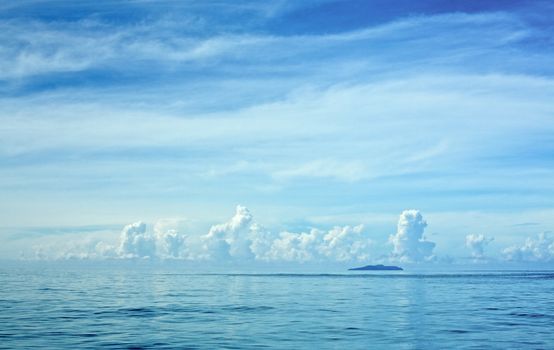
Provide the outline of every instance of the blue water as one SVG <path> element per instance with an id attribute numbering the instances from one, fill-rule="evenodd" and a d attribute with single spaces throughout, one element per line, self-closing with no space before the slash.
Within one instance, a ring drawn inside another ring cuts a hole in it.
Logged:
<path id="1" fill-rule="evenodd" d="M 513 348 L 536 349 L 554 349 L 554 273 L 542 272 L 526 273 L 402 274 L 363 273 L 340 275 L 200 275 L 149 270 L 139 271 L 120 269 L 89 270 L 34 269 L 0 269 L 0 348 L 111 348 L 252 349 L 265 348 L 288 349 L 450 349 L 502 349 Z"/>

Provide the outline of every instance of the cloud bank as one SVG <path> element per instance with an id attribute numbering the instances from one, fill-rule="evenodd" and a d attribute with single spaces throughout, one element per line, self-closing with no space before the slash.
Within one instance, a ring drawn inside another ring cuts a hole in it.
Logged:
<path id="1" fill-rule="evenodd" d="M 520 246 L 515 245 L 507 248 L 503 251 L 504 256 L 508 261 L 523 262 L 550 262 L 554 261 L 554 239 L 550 237 L 545 233 L 540 233 L 536 238 L 530 237 L 526 239 L 525 243 Z"/>
<path id="2" fill-rule="evenodd" d="M 162 219 L 151 225 L 140 221 L 124 226 L 118 237 L 103 231 L 102 236 L 87 234 L 79 239 L 66 236 L 55 244 L 35 246 L 31 260 L 173 260 L 224 263 L 232 262 L 295 263 L 347 263 L 351 264 L 390 263 L 415 264 L 455 261 L 445 255 L 439 256 L 435 253 L 436 244 L 425 237 L 426 221 L 420 211 L 412 209 L 403 211 L 398 218 L 396 233 L 389 236 L 387 245 L 383 244 L 378 233 L 370 234 L 363 225 L 337 225 L 328 229 L 310 228 L 304 231 L 272 231 L 259 223 L 245 206 L 238 205 L 229 220 L 211 226 L 203 232 L 186 220 L 174 219 Z M 534 237 L 528 237 L 523 244 L 510 246 L 502 251 L 500 256 L 486 254 L 487 248 L 495 238 L 480 234 L 469 234 L 465 236 L 465 248 L 469 250 L 475 262 L 554 263 L 554 239 L 544 232 Z M 467 260 L 460 255 L 461 262 Z M 30 256 L 21 255 L 25 260 Z"/>
<path id="3" fill-rule="evenodd" d="M 54 257 L 60 259 L 176 259 L 206 261 L 235 261 L 296 262 L 322 261 L 335 262 L 365 262 L 372 259 L 370 251 L 373 243 L 362 225 L 354 226 L 336 226 L 328 230 L 311 229 L 307 232 L 293 232 L 285 231 L 277 233 L 272 232 L 257 223 L 248 209 L 240 205 L 236 207 L 235 214 L 226 222 L 211 226 L 207 234 L 200 235 L 188 232 L 182 232 L 162 222 L 157 222 L 151 230 L 145 223 L 139 221 L 125 226 L 120 235 L 118 244 L 111 244 L 98 240 L 90 240 L 72 245 Z M 38 249 L 35 255 L 39 260 L 51 258 L 44 249 Z"/>

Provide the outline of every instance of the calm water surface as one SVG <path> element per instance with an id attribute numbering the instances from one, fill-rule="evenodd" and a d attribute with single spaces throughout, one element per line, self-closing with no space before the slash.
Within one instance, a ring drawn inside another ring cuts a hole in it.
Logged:
<path id="1" fill-rule="evenodd" d="M 554 349 L 554 272 L 441 274 L 397 274 L 367 273 L 344 275 L 202 275 L 171 273 L 160 271 L 104 270 L 72 270 L 0 269 L 0 348 L 132 348 L 249 349 L 268 348 L 291 349 L 305 348 L 334 349 L 439 349 L 456 348 L 479 349 L 489 348 Z"/>

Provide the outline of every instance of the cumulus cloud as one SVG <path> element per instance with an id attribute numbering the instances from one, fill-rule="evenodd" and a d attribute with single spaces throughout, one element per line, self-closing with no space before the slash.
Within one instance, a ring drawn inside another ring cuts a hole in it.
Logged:
<path id="1" fill-rule="evenodd" d="M 145 258 L 150 257 L 154 257 L 156 253 L 156 243 L 154 238 L 151 234 L 146 232 L 146 224 L 139 221 L 125 226 L 121 233 L 119 246 L 117 251 L 120 256 L 133 258 L 136 257 Z"/>
<path id="2" fill-rule="evenodd" d="M 303 232 L 297 233 L 285 231 L 280 233 L 278 237 L 272 241 L 268 249 L 265 254 L 259 257 L 264 260 L 305 261 L 322 261 L 326 260 L 331 261 L 366 261 L 370 259 L 370 255 L 369 251 L 373 242 L 363 231 L 363 225 L 356 226 L 337 226 L 327 231 L 312 229 L 308 232 Z"/>
<path id="3" fill-rule="evenodd" d="M 308 232 L 301 232 L 297 233 L 286 231 L 275 234 L 269 231 L 254 221 L 253 217 L 246 207 L 237 206 L 235 214 L 228 222 L 212 226 L 208 234 L 203 237 L 204 247 L 208 258 L 252 259 L 266 261 L 321 261 L 325 260 L 332 261 L 360 261 L 370 259 L 369 249 L 372 241 L 363 233 L 363 226 L 337 226 L 327 231 L 312 229 Z"/>
<path id="4" fill-rule="evenodd" d="M 254 257 L 251 247 L 252 243 L 257 231 L 257 225 L 254 225 L 252 221 L 253 217 L 247 208 L 239 205 L 236 209 L 235 215 L 229 221 L 225 223 L 212 226 L 207 234 L 203 238 L 205 243 L 204 247 L 207 252 L 209 257 L 214 258 L 241 258 L 250 259 Z"/>
<path id="5" fill-rule="evenodd" d="M 153 232 L 147 231 L 147 225 L 142 222 L 138 222 L 125 226 L 121 233 L 119 246 L 116 251 L 117 253 L 116 257 L 123 258 L 188 258 L 187 244 L 186 240 L 187 236 L 179 232 L 165 221 L 161 220 L 154 225 Z M 105 256 L 102 252 L 96 251 L 96 253 Z"/>
<path id="6" fill-rule="evenodd" d="M 183 258 L 187 256 L 186 247 L 185 241 L 186 237 L 175 230 L 171 229 L 166 231 L 155 231 L 157 251 L 158 256 L 161 256 L 167 258 Z"/>
<path id="7" fill-rule="evenodd" d="M 488 238 L 481 234 L 469 234 L 466 236 L 465 243 L 466 247 L 470 250 L 473 257 L 479 259 L 484 257 L 484 252 L 485 248 L 488 244 L 494 240 L 494 238 Z"/>
<path id="8" fill-rule="evenodd" d="M 353 226 L 355 227 L 347 226 L 341 227 L 339 226 L 335 227 L 326 233 L 323 237 L 322 253 L 327 257 L 339 261 L 356 260 L 361 261 L 370 259 L 369 258 L 368 250 L 372 242 L 363 232 L 363 225 Z"/>
<path id="9" fill-rule="evenodd" d="M 389 236 L 389 242 L 394 246 L 391 258 L 402 262 L 417 262 L 434 260 L 435 256 L 433 252 L 435 246 L 434 242 L 427 241 L 424 236 L 424 231 L 427 224 L 418 210 L 406 210 L 401 213 L 398 222 L 396 234 Z"/>
<path id="10" fill-rule="evenodd" d="M 506 259 L 510 261 L 529 262 L 549 262 L 554 261 L 554 239 L 550 237 L 545 233 L 540 233 L 537 238 L 528 237 L 524 244 L 520 246 L 515 245 L 505 249 L 503 253 Z"/>
<path id="11" fill-rule="evenodd" d="M 89 240 L 74 244 L 55 255 L 43 248 L 37 250 L 36 258 L 40 259 L 52 257 L 64 259 L 74 258 L 81 259 L 104 259 L 108 258 L 123 259 L 171 259 L 229 261 L 287 261 L 291 262 L 324 261 L 367 261 L 371 258 L 370 249 L 373 243 L 362 225 L 354 226 L 336 226 L 328 230 L 311 229 L 307 232 L 293 232 L 285 231 L 277 233 L 272 232 L 255 222 L 248 208 L 238 205 L 234 214 L 227 222 L 214 225 L 203 235 L 180 232 L 178 225 L 171 221 L 163 220 L 157 222 L 151 230 L 145 223 L 139 221 L 125 226 L 120 235 L 118 243 L 111 244 L 98 240 Z"/>
<path id="12" fill-rule="evenodd" d="M 296 233 L 284 231 L 279 234 L 279 237 L 272 241 L 266 253 L 262 257 L 266 260 L 302 261 L 307 261 L 314 260 L 318 254 L 316 246 L 317 247 L 320 241 L 320 236 L 318 230 L 313 229 L 308 233 Z"/>

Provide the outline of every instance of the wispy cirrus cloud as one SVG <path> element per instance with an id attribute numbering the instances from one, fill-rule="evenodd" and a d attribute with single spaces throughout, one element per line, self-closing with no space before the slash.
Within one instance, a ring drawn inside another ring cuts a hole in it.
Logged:
<path id="1" fill-rule="evenodd" d="M 203 23 L 198 17 L 163 18 L 155 21 L 136 23 L 132 25 L 116 24 L 92 18 L 75 21 L 48 22 L 35 20 L 0 20 L 1 38 L 4 44 L 0 57 L 0 79 L 7 80 L 64 72 L 83 72 L 89 70 L 104 70 L 122 73 L 146 69 L 153 72 L 165 72 L 172 75 L 181 71 L 215 70 L 224 75 L 233 75 L 231 69 L 241 67 L 241 74 L 249 73 L 280 74 L 287 72 L 296 74 L 307 73 L 314 69 L 320 74 L 325 63 L 336 65 L 338 59 L 346 64 L 365 61 L 365 71 L 375 73 L 380 65 L 386 65 L 397 70 L 413 69 L 431 64 L 446 66 L 472 58 L 478 53 L 481 58 L 493 58 L 507 48 L 532 36 L 534 31 L 516 17 L 506 13 L 472 14 L 452 14 L 406 18 L 369 28 L 340 33 L 312 35 L 286 35 L 249 33 L 226 28 L 205 33 L 210 24 Z M 299 57 L 304 57 L 306 62 L 317 59 L 318 65 L 300 64 Z"/>

